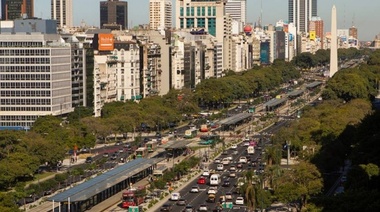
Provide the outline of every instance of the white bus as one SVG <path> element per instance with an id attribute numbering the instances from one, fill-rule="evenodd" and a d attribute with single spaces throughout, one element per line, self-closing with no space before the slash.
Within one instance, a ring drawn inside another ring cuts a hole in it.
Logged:
<path id="1" fill-rule="evenodd" d="M 210 178 L 210 186 L 216 185 L 216 186 L 220 184 L 221 182 L 221 176 L 218 174 L 212 174 Z"/>
<path id="2" fill-rule="evenodd" d="M 254 146 L 248 146 L 247 148 L 247 152 L 249 155 L 254 154 L 255 150 L 254 151 Z"/>

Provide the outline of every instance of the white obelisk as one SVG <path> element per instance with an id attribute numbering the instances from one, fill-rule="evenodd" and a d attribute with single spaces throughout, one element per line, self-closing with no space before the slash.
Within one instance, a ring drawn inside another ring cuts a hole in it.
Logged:
<path id="1" fill-rule="evenodd" d="M 336 8 L 334 4 L 332 8 L 331 27 L 331 36 L 330 55 L 330 66 L 329 77 L 331 78 L 338 70 L 338 65 L 337 46 L 337 23 Z"/>

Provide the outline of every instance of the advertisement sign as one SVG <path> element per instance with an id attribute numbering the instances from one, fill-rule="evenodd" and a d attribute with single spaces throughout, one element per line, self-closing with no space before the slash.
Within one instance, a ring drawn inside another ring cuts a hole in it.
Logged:
<path id="1" fill-rule="evenodd" d="M 311 40 L 315 40 L 316 38 L 316 32 L 314 31 L 310 31 L 309 34 L 309 39 Z"/>
<path id="2" fill-rule="evenodd" d="M 114 38 L 112 34 L 99 34 L 98 37 L 98 50 L 101 51 L 113 51 L 114 49 Z"/>
<path id="3" fill-rule="evenodd" d="M 289 33 L 289 39 L 287 40 L 292 41 L 293 39 L 293 34 Z"/>

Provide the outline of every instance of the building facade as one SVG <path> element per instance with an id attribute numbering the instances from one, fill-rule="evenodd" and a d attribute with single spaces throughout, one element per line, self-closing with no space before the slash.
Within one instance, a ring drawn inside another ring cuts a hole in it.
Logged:
<path id="1" fill-rule="evenodd" d="M 71 62 L 71 50 L 70 45 L 64 42 L 58 34 L 27 33 L 23 32 L 19 35 L 16 31 L 11 37 L 8 33 L 0 35 L 0 129 L 19 129 L 28 130 L 36 119 L 41 116 L 50 115 L 62 115 L 73 111 L 72 103 Z M 30 20 L 19 20 L 28 23 Z"/>
<path id="2" fill-rule="evenodd" d="M 311 17 L 317 16 L 317 0 L 289 0 L 288 3 L 288 18 L 289 23 L 294 23 L 297 28 L 297 33 L 304 32 L 309 32 L 308 27 Z"/>
<path id="3" fill-rule="evenodd" d="M 57 26 L 60 28 L 67 27 L 69 28 L 73 26 L 73 9 L 72 0 L 51 0 L 51 19 L 56 20 L 57 22 Z"/>
<path id="4" fill-rule="evenodd" d="M 150 0 L 149 9 L 149 23 L 150 29 L 154 30 L 161 29 L 167 29 L 172 27 L 172 1 L 170 0 Z"/>
<path id="5" fill-rule="evenodd" d="M 225 13 L 227 13 L 231 15 L 232 19 L 233 19 L 242 23 L 243 27 L 246 23 L 246 0 L 227 0 L 225 7 Z"/>
<path id="6" fill-rule="evenodd" d="M 100 4 L 100 28 L 104 29 L 105 27 L 106 29 L 109 24 L 111 27 L 115 27 L 112 25 L 117 25 L 117 28 L 122 29 L 128 29 L 128 3 L 124 1 L 114 0 L 109 0 L 107 1 L 101 1 Z"/>
<path id="7" fill-rule="evenodd" d="M 0 0 L 1 8 L 1 20 L 13 20 L 21 18 L 30 18 L 34 17 L 34 0 Z"/>

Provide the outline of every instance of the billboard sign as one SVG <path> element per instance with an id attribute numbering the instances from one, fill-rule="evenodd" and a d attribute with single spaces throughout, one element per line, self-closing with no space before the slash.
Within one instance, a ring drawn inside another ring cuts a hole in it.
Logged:
<path id="1" fill-rule="evenodd" d="M 310 31 L 309 34 L 309 39 L 311 40 L 315 40 L 316 38 L 316 32 L 314 31 Z"/>
<path id="2" fill-rule="evenodd" d="M 98 50 L 101 51 L 113 51 L 114 49 L 114 38 L 112 34 L 99 34 L 98 37 Z"/>

